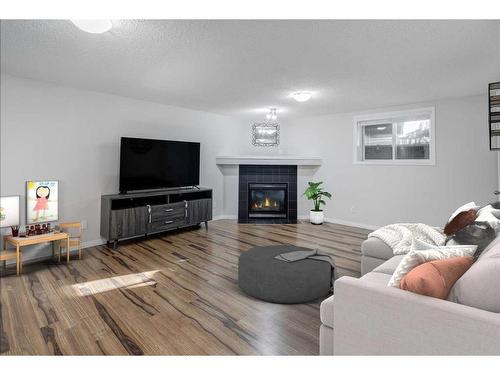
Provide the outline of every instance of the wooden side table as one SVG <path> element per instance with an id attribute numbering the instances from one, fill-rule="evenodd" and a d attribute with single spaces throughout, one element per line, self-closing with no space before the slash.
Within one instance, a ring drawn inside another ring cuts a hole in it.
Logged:
<path id="1" fill-rule="evenodd" d="M 66 241 L 67 247 L 69 250 L 69 234 L 64 232 L 54 232 L 52 233 L 32 236 L 26 237 L 13 237 L 10 235 L 3 237 L 3 246 L 4 252 L 6 259 L 14 259 L 13 252 L 12 250 L 7 250 L 7 244 L 12 244 L 15 248 L 15 258 L 17 262 L 16 269 L 16 274 L 19 275 L 22 271 L 22 247 L 32 245 L 50 242 L 52 242 L 52 246 L 55 241 Z M 67 251 L 67 263 L 69 263 L 70 257 L 70 253 L 71 252 Z M 0 260 L 4 260 L 2 255 L 0 256 Z"/>

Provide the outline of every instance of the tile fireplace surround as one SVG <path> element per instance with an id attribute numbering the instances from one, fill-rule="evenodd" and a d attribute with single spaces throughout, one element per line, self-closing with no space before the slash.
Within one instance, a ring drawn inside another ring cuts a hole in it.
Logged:
<path id="1" fill-rule="evenodd" d="M 265 223 L 272 224 L 297 223 L 297 165 L 239 165 L 239 172 L 238 205 L 238 223 Z M 249 184 L 256 184 L 287 184 L 288 189 L 287 196 L 288 200 L 287 205 L 287 218 L 249 218 L 249 204 L 248 202 L 249 196 L 248 192 Z"/>

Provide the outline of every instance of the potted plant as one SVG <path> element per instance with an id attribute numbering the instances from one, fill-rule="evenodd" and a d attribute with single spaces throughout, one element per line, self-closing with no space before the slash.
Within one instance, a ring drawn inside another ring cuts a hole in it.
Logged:
<path id="1" fill-rule="evenodd" d="M 313 224 L 322 224 L 324 220 L 324 213 L 320 206 L 326 204 L 323 198 L 324 197 L 331 199 L 332 195 L 328 192 L 323 190 L 320 186 L 323 182 L 308 182 L 309 186 L 304 193 L 308 200 L 313 200 L 314 208 L 310 210 L 310 222 Z"/>

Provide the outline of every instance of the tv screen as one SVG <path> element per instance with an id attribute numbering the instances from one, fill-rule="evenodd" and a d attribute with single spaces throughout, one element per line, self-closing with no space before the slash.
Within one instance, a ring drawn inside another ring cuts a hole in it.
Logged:
<path id="1" fill-rule="evenodd" d="M 122 137 L 120 152 L 120 192 L 190 186 L 199 185 L 200 143 L 165 140 L 158 140 L 135 138 Z"/>

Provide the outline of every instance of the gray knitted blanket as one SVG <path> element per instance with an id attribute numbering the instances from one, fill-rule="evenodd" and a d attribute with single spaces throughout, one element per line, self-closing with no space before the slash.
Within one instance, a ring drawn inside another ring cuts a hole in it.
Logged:
<path id="1" fill-rule="evenodd" d="M 300 261 L 306 259 L 310 259 L 329 263 L 332 269 L 332 287 L 334 281 L 336 278 L 336 270 L 334 262 L 332 257 L 328 254 L 318 251 L 320 250 L 316 250 L 304 251 L 300 250 L 298 251 L 294 251 L 280 254 L 276 256 L 275 255 L 275 259 L 282 261 L 291 263 L 292 262 Z"/>

